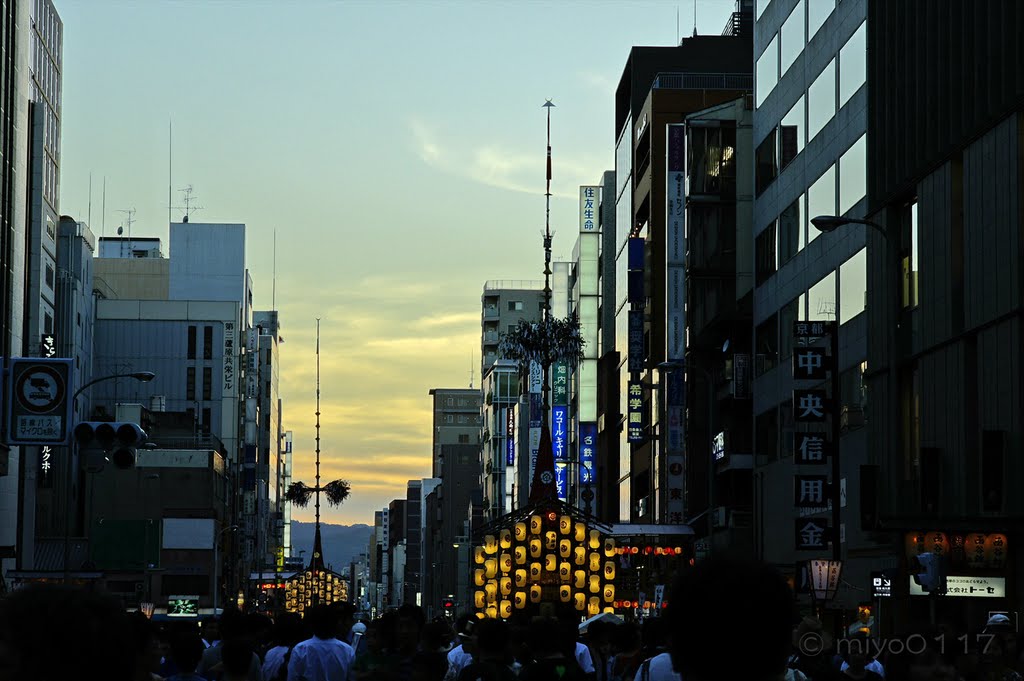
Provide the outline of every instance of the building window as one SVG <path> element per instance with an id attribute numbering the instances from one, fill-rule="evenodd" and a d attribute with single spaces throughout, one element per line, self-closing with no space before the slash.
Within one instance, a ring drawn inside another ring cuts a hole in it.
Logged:
<path id="1" fill-rule="evenodd" d="M 755 375 L 759 376 L 774 368 L 778 362 L 779 342 L 778 316 L 774 313 L 770 318 L 758 325 L 755 332 L 755 341 L 756 345 L 755 356 Z"/>
<path id="2" fill-rule="evenodd" d="M 805 99 L 802 95 L 782 120 L 779 129 L 779 172 L 786 168 L 789 164 L 802 150 L 806 141 L 805 104 Z"/>
<path id="3" fill-rule="evenodd" d="M 446 415 L 445 416 L 445 422 L 448 423 L 453 423 L 453 415 L 449 414 L 448 414 Z"/>
<path id="4" fill-rule="evenodd" d="M 776 153 L 777 145 L 776 134 L 773 129 L 756 149 L 756 191 L 759 196 L 771 183 L 776 178 L 778 170 Z"/>
<path id="5" fill-rule="evenodd" d="M 919 239 L 918 222 L 919 214 L 917 200 L 907 205 L 903 221 L 903 236 L 902 273 L 902 302 L 904 308 L 912 308 L 917 306 L 919 302 L 919 258 L 918 249 Z"/>
<path id="6" fill-rule="evenodd" d="M 803 196 L 801 195 L 783 211 L 779 218 L 777 238 L 778 244 L 778 267 L 781 267 L 796 255 L 803 246 L 802 231 L 803 225 L 801 217 L 801 211 Z"/>
<path id="7" fill-rule="evenodd" d="M 866 248 L 863 248 L 839 267 L 839 285 L 840 289 L 839 300 L 839 321 L 841 325 L 846 323 L 864 311 L 866 305 L 867 289 L 867 259 Z"/>
<path id="8" fill-rule="evenodd" d="M 48 216 L 46 218 L 46 232 L 49 238 L 55 241 L 55 225 L 53 219 Z"/>
<path id="9" fill-rule="evenodd" d="M 756 239 L 756 282 L 759 286 L 769 279 L 777 270 L 776 222 L 772 222 Z"/>
<path id="10" fill-rule="evenodd" d="M 836 298 L 836 278 L 834 270 L 810 288 L 808 295 L 809 310 L 808 315 L 810 320 L 835 320 L 837 311 Z"/>
<path id="11" fill-rule="evenodd" d="M 756 68 L 756 106 L 760 107 L 764 101 L 777 84 L 779 75 L 778 36 L 776 35 L 770 42 L 761 56 L 757 59 Z"/>
<path id="12" fill-rule="evenodd" d="M 204 360 L 212 360 L 213 356 L 213 326 L 204 326 L 203 355 Z"/>
<path id="13" fill-rule="evenodd" d="M 862 135 L 841 157 L 839 163 L 839 215 L 845 214 L 866 195 L 866 135 Z"/>
<path id="14" fill-rule="evenodd" d="M 186 372 L 186 399 L 189 401 L 195 401 L 196 397 L 195 383 L 196 381 L 196 372 L 195 367 L 187 367 Z"/>
<path id="15" fill-rule="evenodd" d="M 836 215 L 836 175 L 834 164 L 820 176 L 807 191 L 807 214 L 806 218 L 807 242 L 808 244 L 819 236 L 821 232 L 811 224 L 810 220 L 814 217 Z"/>
<path id="16" fill-rule="evenodd" d="M 212 400 L 212 367 L 204 367 L 202 371 L 202 400 Z"/>
<path id="17" fill-rule="evenodd" d="M 805 13 L 804 0 L 800 0 L 794 8 L 782 27 L 780 33 L 780 49 L 781 61 L 779 73 L 784 75 L 805 47 Z"/>
<path id="18" fill-rule="evenodd" d="M 462 434 L 458 435 L 458 443 L 461 444 L 469 444 L 470 440 L 470 436 L 467 434 Z"/>
<path id="19" fill-rule="evenodd" d="M 271 397 L 272 384 L 271 381 L 265 381 L 265 387 L 264 394 L 265 398 L 269 400 Z"/>
<path id="20" fill-rule="evenodd" d="M 855 94 L 866 81 L 866 22 L 864 22 L 841 49 L 839 57 L 839 100 L 838 104 L 840 109 Z"/>
<path id="21" fill-rule="evenodd" d="M 806 294 L 802 294 L 779 310 L 779 325 L 780 333 L 779 337 L 780 355 L 780 360 L 785 360 L 792 356 L 793 344 L 792 332 L 794 322 L 801 321 L 807 321 L 806 302 Z"/>
<path id="22" fill-rule="evenodd" d="M 516 327 L 517 326 L 513 324 L 509 324 L 508 326 L 507 324 L 507 333 L 512 334 L 515 332 Z"/>
<path id="23" fill-rule="evenodd" d="M 808 89 L 808 140 L 813 139 L 826 125 L 834 117 L 836 110 L 836 61 L 834 58 L 825 68 Z"/>
<path id="24" fill-rule="evenodd" d="M 44 312 L 44 324 L 43 333 L 48 334 L 53 333 L 53 317 L 48 313 Z"/>
<path id="25" fill-rule="evenodd" d="M 45 266 L 45 284 L 50 290 L 54 290 L 54 269 L 48 262 Z"/>
<path id="26" fill-rule="evenodd" d="M 202 431 L 205 435 L 209 435 L 211 432 L 211 409 L 207 407 L 202 409 Z"/>
<path id="27" fill-rule="evenodd" d="M 812 39 L 827 19 L 834 9 L 835 5 L 835 0 L 812 0 L 808 5 L 808 42 Z"/>
<path id="28" fill-rule="evenodd" d="M 197 326 L 188 326 L 187 359 L 195 359 L 196 356 Z"/>
<path id="29" fill-rule="evenodd" d="M 508 311 L 520 311 L 524 310 L 522 301 L 508 301 Z"/>

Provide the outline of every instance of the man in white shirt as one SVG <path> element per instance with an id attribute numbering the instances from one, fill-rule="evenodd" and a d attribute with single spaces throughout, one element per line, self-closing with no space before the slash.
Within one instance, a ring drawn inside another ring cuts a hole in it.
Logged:
<path id="1" fill-rule="evenodd" d="M 312 629 L 314 636 L 296 645 L 292 650 L 288 665 L 287 681 L 348 681 L 355 654 L 351 646 L 337 638 L 339 612 L 329 606 L 315 606 L 307 612 L 306 617 Z"/>
<path id="2" fill-rule="evenodd" d="M 448 671 L 444 677 L 445 681 L 455 681 L 463 669 L 473 662 L 473 629 L 476 619 L 473 615 L 463 615 L 456 624 L 460 644 L 447 653 Z"/>
<path id="3" fill-rule="evenodd" d="M 592 659 L 592 655 L 587 645 L 581 642 L 577 641 L 575 645 L 575 657 L 582 671 L 586 674 L 591 674 L 595 673 L 595 667 Z"/>
<path id="4" fill-rule="evenodd" d="M 682 681 L 682 679 L 673 669 L 670 654 L 666 652 L 655 656 L 644 662 L 638 670 L 634 681 Z"/>

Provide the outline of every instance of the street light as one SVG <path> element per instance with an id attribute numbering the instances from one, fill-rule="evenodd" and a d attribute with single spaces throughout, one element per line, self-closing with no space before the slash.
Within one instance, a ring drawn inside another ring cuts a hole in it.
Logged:
<path id="1" fill-rule="evenodd" d="M 72 437 L 68 460 L 66 464 L 66 500 L 67 504 L 64 533 L 64 574 L 63 579 L 64 583 L 70 583 L 71 579 L 70 570 L 70 536 L 72 517 L 71 491 L 73 483 L 73 463 L 77 467 L 77 441 Z M 123 378 L 131 378 L 140 382 L 150 382 L 157 376 L 154 372 L 146 371 L 115 374 L 99 377 L 87 382 L 76 390 L 71 398 L 73 408 L 78 396 L 86 389 L 98 383 Z"/>
<path id="2" fill-rule="evenodd" d="M 238 525 L 231 525 L 221 530 L 215 538 L 214 548 L 213 587 L 213 616 L 217 617 L 217 605 L 219 590 L 219 546 L 220 540 L 224 533 L 230 531 L 234 531 L 240 529 Z"/>
<path id="3" fill-rule="evenodd" d="M 873 228 L 880 232 L 884 239 L 888 240 L 887 231 L 883 226 L 870 220 L 847 217 L 822 215 L 811 219 L 811 223 L 820 231 L 826 233 L 830 233 L 847 224 L 862 224 Z"/>

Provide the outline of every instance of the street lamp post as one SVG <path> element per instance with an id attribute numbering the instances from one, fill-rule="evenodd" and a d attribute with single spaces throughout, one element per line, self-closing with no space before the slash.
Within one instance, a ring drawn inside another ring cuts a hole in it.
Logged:
<path id="1" fill-rule="evenodd" d="M 217 612 L 219 589 L 219 546 L 220 540 L 224 533 L 230 531 L 234 531 L 239 529 L 239 525 L 231 525 L 221 530 L 216 536 L 213 549 L 214 551 L 213 557 L 214 561 L 213 572 L 213 616 L 217 617 Z"/>
<path id="2" fill-rule="evenodd" d="M 64 540 L 64 572 L 63 579 L 64 583 L 70 583 L 71 579 L 70 570 L 70 538 L 72 518 L 72 497 L 71 492 L 74 478 L 73 472 L 77 467 L 77 441 L 72 437 L 68 459 L 66 463 L 66 504 Z M 71 400 L 73 407 L 79 395 L 88 388 L 101 382 L 123 378 L 131 378 L 140 382 L 151 382 L 157 374 L 149 371 L 113 374 L 96 378 L 89 381 L 75 391 L 72 396 Z"/>

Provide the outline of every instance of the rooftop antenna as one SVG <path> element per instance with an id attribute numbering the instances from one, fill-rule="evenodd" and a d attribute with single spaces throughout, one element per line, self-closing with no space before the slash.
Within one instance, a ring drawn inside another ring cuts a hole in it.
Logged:
<path id="1" fill-rule="evenodd" d="M 168 184 L 168 224 L 172 223 L 172 152 L 173 148 L 172 143 L 172 121 L 169 119 L 169 143 L 168 166 L 168 173 L 169 177 Z"/>
<path id="2" fill-rule="evenodd" d="M 185 188 L 178 190 L 185 194 L 184 203 L 186 204 L 175 208 L 186 211 L 182 221 L 182 223 L 189 223 L 189 217 L 191 213 L 203 208 L 192 204 L 197 200 L 192 195 L 193 187 L 190 183 Z"/>
<path id="3" fill-rule="evenodd" d="M 696 0 L 694 0 L 694 6 L 693 4 L 694 12 L 693 37 L 697 37 L 697 9 Z"/>
<path id="4" fill-rule="evenodd" d="M 90 170 L 89 179 L 89 198 L 88 203 L 87 222 L 91 225 L 91 215 L 92 193 L 92 173 Z"/>
<path id="5" fill-rule="evenodd" d="M 131 228 L 134 221 L 134 214 L 136 213 L 136 209 L 134 207 L 129 209 L 119 209 L 118 212 L 125 213 L 127 216 L 126 220 L 128 236 L 128 242 L 131 242 L 132 234 Z M 121 243 L 122 258 L 124 256 L 124 242 Z M 119 236 L 123 233 L 123 229 L 119 227 L 119 231 L 118 232 Z"/>
<path id="6" fill-rule="evenodd" d="M 273 263 L 272 286 L 272 310 L 276 310 L 276 227 L 273 232 Z"/>
<path id="7" fill-rule="evenodd" d="M 470 361 L 470 375 L 469 388 L 472 389 L 474 382 L 474 374 L 473 357 L 473 353 L 471 350 Z"/>
<path id="8" fill-rule="evenodd" d="M 103 212 L 102 221 L 102 229 L 101 236 L 105 238 L 105 217 L 106 213 L 105 206 L 105 190 L 106 180 L 105 175 L 103 179 L 102 202 L 102 214 Z"/>

